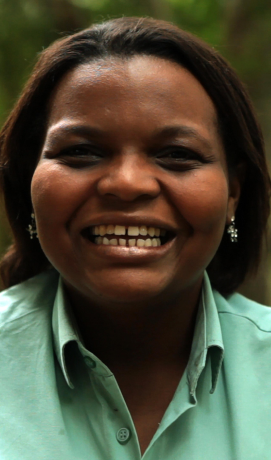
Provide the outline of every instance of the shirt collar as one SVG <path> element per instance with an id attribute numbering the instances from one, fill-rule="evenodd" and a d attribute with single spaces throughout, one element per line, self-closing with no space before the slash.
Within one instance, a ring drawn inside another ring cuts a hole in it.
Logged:
<path id="1" fill-rule="evenodd" d="M 208 276 L 205 271 L 201 298 L 196 323 L 191 352 L 187 368 L 188 382 L 191 396 L 196 400 L 196 391 L 198 380 L 206 364 L 207 355 L 210 354 L 212 374 L 212 385 L 209 393 L 214 393 L 223 360 L 224 350 L 220 323 L 216 305 Z M 74 341 L 78 343 L 80 350 L 84 349 L 72 310 L 68 299 L 65 292 L 62 279 L 60 277 L 53 308 L 52 322 L 55 351 L 61 368 L 66 381 L 70 388 L 74 388 L 69 375 L 66 363 L 65 348 L 68 343 Z"/>
<path id="2" fill-rule="evenodd" d="M 52 324 L 55 350 L 57 357 L 59 363 L 66 381 L 70 388 L 74 388 L 69 376 L 68 370 L 66 365 L 65 354 L 65 348 L 68 343 L 74 341 L 79 342 L 79 335 L 76 329 L 76 324 L 69 301 L 67 296 L 63 285 L 63 281 L 60 276 L 57 292 L 54 303 L 52 317 Z"/>
<path id="3" fill-rule="evenodd" d="M 224 348 L 220 323 L 218 313 L 209 278 L 205 271 L 204 276 L 201 297 L 196 323 L 190 356 L 187 368 L 187 372 L 190 392 L 191 396 L 196 400 L 196 389 L 199 378 L 206 364 L 208 354 L 210 355 L 212 376 L 212 383 L 210 393 L 214 393 L 221 367 L 224 355 Z"/>

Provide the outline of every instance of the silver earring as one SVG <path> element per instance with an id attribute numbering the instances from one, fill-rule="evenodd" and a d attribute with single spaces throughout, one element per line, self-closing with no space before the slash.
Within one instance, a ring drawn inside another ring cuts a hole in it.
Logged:
<path id="1" fill-rule="evenodd" d="M 237 243 L 238 241 L 238 231 L 235 225 L 235 217 L 234 215 L 231 219 L 231 223 L 228 228 L 227 231 L 228 235 L 229 234 L 231 242 L 233 243 Z"/>
<path id="2" fill-rule="evenodd" d="M 31 213 L 31 222 L 28 226 L 27 231 L 28 231 L 30 235 L 30 239 L 33 239 L 34 237 L 38 238 L 37 228 L 36 227 L 35 214 L 33 213 Z"/>

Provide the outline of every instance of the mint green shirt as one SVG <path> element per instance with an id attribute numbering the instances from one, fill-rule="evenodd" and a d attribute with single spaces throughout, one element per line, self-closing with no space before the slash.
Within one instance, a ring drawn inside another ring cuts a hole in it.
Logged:
<path id="1" fill-rule="evenodd" d="M 85 348 L 79 337 L 58 274 L 51 270 L 3 292 L 0 298 L 0 460 L 140 460 L 141 456 L 136 432 L 129 412 L 113 374 L 99 359 Z M 226 299 L 212 289 L 206 274 L 202 294 L 189 362 L 172 400 L 148 448 L 142 458 L 148 460 L 271 460 L 271 310 L 236 294 Z"/>

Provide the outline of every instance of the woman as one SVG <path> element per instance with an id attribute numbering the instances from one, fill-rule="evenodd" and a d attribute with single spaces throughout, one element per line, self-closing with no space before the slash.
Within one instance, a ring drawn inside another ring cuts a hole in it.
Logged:
<path id="1" fill-rule="evenodd" d="M 2 277 L 7 288 L 1 295 L 1 459 L 149 459 L 267 459 L 270 455 L 270 348 L 271 315 L 268 308 L 256 304 L 233 292 L 258 263 L 269 210 L 269 181 L 261 133 L 245 90 L 232 69 L 215 51 L 195 37 L 166 22 L 148 19 L 122 18 L 106 22 L 56 42 L 42 54 L 22 95 L 2 130 L 1 141 L 1 176 L 7 210 L 15 241 L 2 260 Z"/>

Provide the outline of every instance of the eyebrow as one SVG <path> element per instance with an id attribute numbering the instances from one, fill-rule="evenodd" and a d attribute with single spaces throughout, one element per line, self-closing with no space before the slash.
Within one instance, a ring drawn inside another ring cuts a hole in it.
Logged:
<path id="1" fill-rule="evenodd" d="M 106 132 L 96 127 L 92 127 L 85 125 L 77 125 L 68 123 L 59 125 L 61 124 L 54 125 L 50 128 L 48 132 L 47 137 L 52 137 L 54 138 L 62 135 L 73 134 L 80 136 L 87 137 L 99 136 L 106 135 Z"/>
<path id="2" fill-rule="evenodd" d="M 177 137 L 185 137 L 194 139 L 199 141 L 203 144 L 209 149 L 212 149 L 211 144 L 208 139 L 199 133 L 199 131 L 191 127 L 183 125 L 178 125 L 176 126 L 166 126 L 161 129 L 154 131 L 154 137 L 158 138 Z"/>
<path id="3" fill-rule="evenodd" d="M 69 123 L 52 126 L 46 137 L 53 140 L 59 136 L 70 134 L 80 136 L 87 138 L 91 138 L 95 137 L 97 138 L 106 137 L 107 132 L 97 127 L 85 125 L 78 125 Z M 191 138 L 199 141 L 207 147 L 205 148 L 212 149 L 211 144 L 208 139 L 200 134 L 197 130 L 192 127 L 187 126 L 183 125 L 178 125 L 174 126 L 165 126 L 153 131 L 152 136 L 155 140 L 157 140 L 175 137 L 182 137 Z"/>

